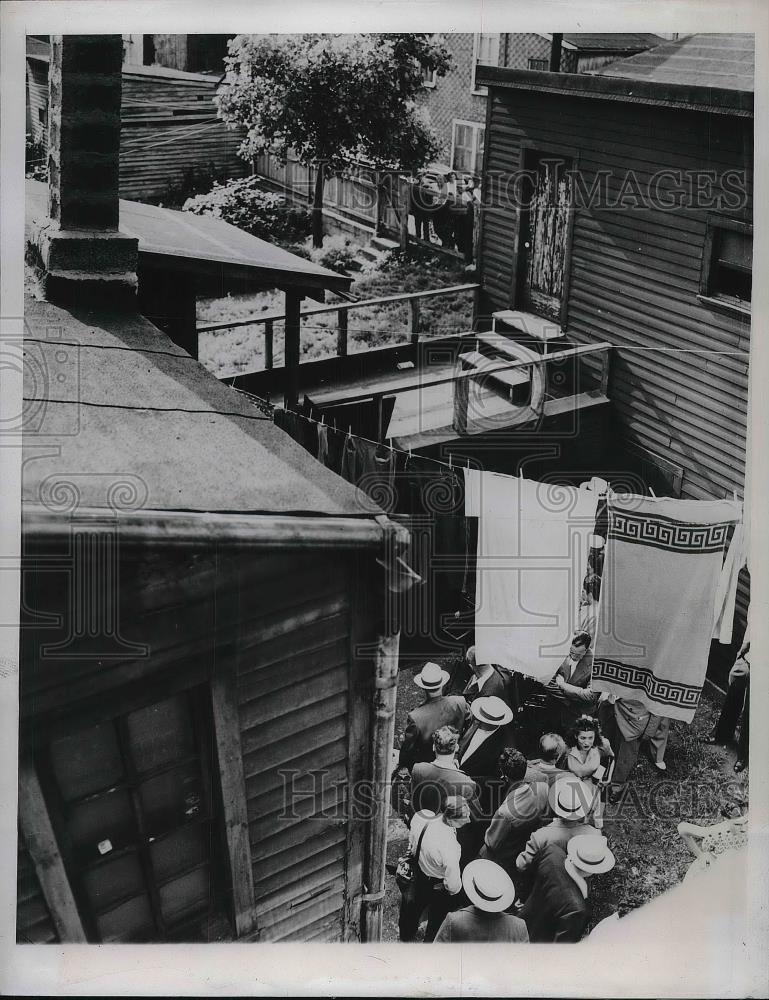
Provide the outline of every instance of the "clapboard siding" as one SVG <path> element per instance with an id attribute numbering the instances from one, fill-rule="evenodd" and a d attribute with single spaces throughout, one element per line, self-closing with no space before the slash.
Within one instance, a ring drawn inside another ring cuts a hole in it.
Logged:
<path id="1" fill-rule="evenodd" d="M 248 165 L 236 153 L 244 134 L 243 129 L 229 130 L 218 117 L 214 101 L 218 80 L 215 76 L 209 78 L 196 74 L 172 76 L 133 72 L 126 68 L 122 76 L 119 196 L 129 200 L 149 200 L 168 199 L 171 192 L 189 178 L 190 172 L 224 178 L 245 176 L 249 171 Z M 27 59 L 27 86 L 30 122 L 36 140 L 48 142 L 39 114 L 48 105 L 48 64 L 39 60 Z"/>
<path id="2" fill-rule="evenodd" d="M 17 859 L 17 943 L 58 943 L 59 938 L 44 897 L 31 859 L 24 843 L 21 833 L 19 835 Z"/>
<path id="3" fill-rule="evenodd" d="M 262 940 L 307 939 L 308 934 L 330 940 L 342 938 L 344 929 L 349 763 L 347 759 L 350 694 L 350 607 L 346 576 L 342 575 L 329 587 L 328 572 L 318 574 L 318 561 L 308 583 L 303 579 L 303 602 L 314 601 L 322 608 L 322 616 L 312 619 L 303 614 L 304 603 L 274 611 L 263 641 L 255 644 L 239 659 L 238 694 L 243 761 L 258 929 Z M 293 567 L 286 568 L 286 577 L 297 580 Z"/>
<path id="4" fill-rule="evenodd" d="M 583 192 L 590 192 L 600 171 L 608 172 L 603 205 L 583 197 L 575 209 L 566 326 L 567 336 L 577 345 L 603 341 L 614 343 L 609 393 L 616 422 L 618 447 L 640 445 L 679 464 L 683 470 L 681 496 L 700 499 L 743 494 L 746 456 L 749 319 L 710 307 L 698 299 L 708 207 L 689 204 L 670 212 L 657 204 L 636 207 L 618 204 L 621 193 L 636 190 L 626 177 L 629 170 L 643 193 L 657 170 L 677 170 L 682 180 L 698 171 L 752 171 L 752 121 L 723 115 L 521 91 L 492 91 L 487 146 L 481 250 L 482 312 L 486 314 L 515 305 L 512 283 L 518 220 L 517 208 L 505 194 L 507 178 L 522 166 L 523 148 L 528 147 L 576 158 Z M 748 597 L 743 584 L 737 602 L 743 625 Z M 731 196 L 717 175 L 713 195 Z M 671 179 L 660 184 L 661 197 L 669 197 Z"/>

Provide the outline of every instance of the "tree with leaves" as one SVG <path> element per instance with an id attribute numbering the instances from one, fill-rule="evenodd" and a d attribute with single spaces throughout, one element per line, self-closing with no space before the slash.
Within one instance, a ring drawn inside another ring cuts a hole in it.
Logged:
<path id="1" fill-rule="evenodd" d="M 427 34 L 348 34 L 240 35 L 230 42 L 230 54 L 226 61 L 226 76 L 217 99 L 219 112 L 226 122 L 246 127 L 247 133 L 238 151 L 247 161 L 267 151 L 286 161 L 291 150 L 303 165 L 316 168 L 313 204 L 313 245 L 322 246 L 322 206 L 325 177 L 360 158 L 377 170 L 414 171 L 437 157 L 443 146 L 416 101 L 426 70 L 443 76 L 450 66 L 451 55 L 439 39 Z"/>

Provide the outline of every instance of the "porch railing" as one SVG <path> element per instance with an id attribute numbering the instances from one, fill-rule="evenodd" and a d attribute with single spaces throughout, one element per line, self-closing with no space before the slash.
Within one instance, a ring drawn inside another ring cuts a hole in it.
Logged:
<path id="1" fill-rule="evenodd" d="M 325 314 L 337 313 L 337 329 L 336 356 L 343 357 L 348 355 L 349 311 L 387 304 L 408 303 L 410 312 L 409 330 L 411 343 L 418 343 L 420 333 L 420 304 L 422 300 L 462 293 L 475 292 L 481 287 L 476 282 L 423 291 L 378 297 L 358 301 L 337 303 L 304 311 L 300 315 L 300 320 Z M 197 334 L 206 333 L 255 325 L 264 325 L 264 370 L 271 370 L 274 365 L 274 325 L 285 320 L 285 313 L 255 314 L 242 320 L 197 327 Z"/>

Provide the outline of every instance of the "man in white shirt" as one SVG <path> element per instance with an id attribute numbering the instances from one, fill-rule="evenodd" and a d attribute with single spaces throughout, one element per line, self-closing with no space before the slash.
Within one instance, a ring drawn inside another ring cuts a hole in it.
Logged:
<path id="1" fill-rule="evenodd" d="M 437 814 L 427 811 L 415 814 L 411 822 L 409 841 L 410 852 L 416 859 L 416 876 L 412 885 L 402 896 L 399 919 L 400 941 L 411 941 L 415 939 L 422 914 L 426 908 L 429 914 L 424 942 L 432 942 L 446 915 L 459 900 L 462 886 L 460 870 L 460 846 L 457 840 L 456 830 L 470 821 L 470 811 L 467 801 L 461 796 L 451 796 L 446 801 L 443 811 Z"/>

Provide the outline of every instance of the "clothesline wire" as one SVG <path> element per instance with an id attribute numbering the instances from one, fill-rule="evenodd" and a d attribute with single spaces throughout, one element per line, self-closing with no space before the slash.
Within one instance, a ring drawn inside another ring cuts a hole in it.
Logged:
<path id="1" fill-rule="evenodd" d="M 301 411 L 292 410 L 285 412 L 290 412 L 317 426 L 323 424 L 339 434 L 343 434 L 374 446 L 388 448 L 392 453 L 401 455 L 405 458 L 414 458 L 412 452 L 403 450 L 385 442 L 378 442 L 357 433 L 353 434 L 350 428 L 347 432 L 338 427 L 335 421 L 333 425 L 309 416 Z M 250 398 L 264 412 L 268 412 L 266 407 L 270 408 L 269 412 L 273 414 L 276 409 L 282 409 L 253 394 L 241 389 L 234 390 Z M 421 461 L 426 461 L 437 465 L 454 475 L 464 467 L 455 466 L 439 460 L 418 454 L 417 458 Z M 392 438 L 386 440 L 391 442 Z"/>

